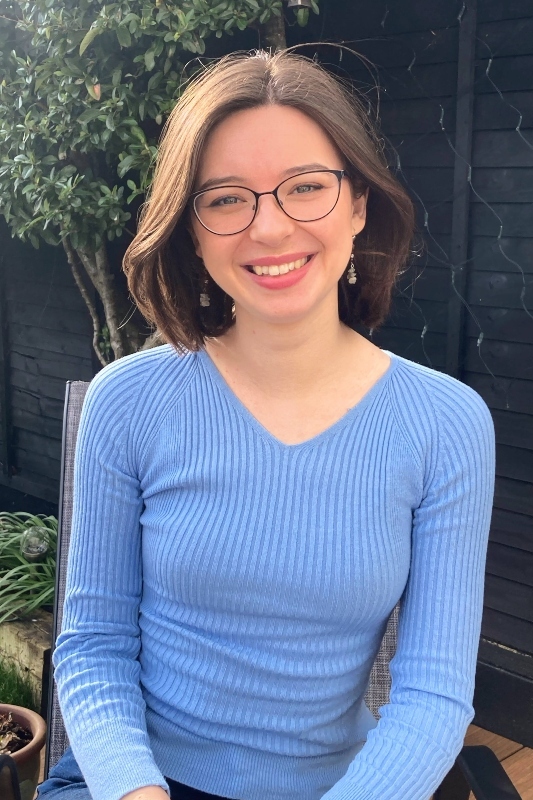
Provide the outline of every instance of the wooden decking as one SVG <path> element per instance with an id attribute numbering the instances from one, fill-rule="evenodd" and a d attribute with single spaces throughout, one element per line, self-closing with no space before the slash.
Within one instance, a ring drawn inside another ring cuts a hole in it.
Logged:
<path id="1" fill-rule="evenodd" d="M 496 754 L 523 800 L 533 800 L 533 750 L 515 742 L 496 735 L 471 724 L 468 730 L 465 740 L 465 745 L 488 745 Z M 473 800 L 472 793 L 469 800 Z"/>

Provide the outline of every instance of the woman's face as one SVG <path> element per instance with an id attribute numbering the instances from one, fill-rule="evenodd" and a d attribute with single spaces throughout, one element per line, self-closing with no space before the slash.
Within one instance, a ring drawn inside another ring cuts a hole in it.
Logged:
<path id="1" fill-rule="evenodd" d="M 353 235 L 361 232 L 365 222 L 366 197 L 354 198 L 348 179 L 342 178 L 338 203 L 327 216 L 312 222 L 298 222 L 286 215 L 272 195 L 261 196 L 253 224 L 239 233 L 223 236 L 210 232 L 191 213 L 191 231 L 197 253 L 212 278 L 234 301 L 238 323 L 241 314 L 272 323 L 290 323 L 313 317 L 321 309 L 338 315 L 338 283 L 349 261 Z M 310 170 L 342 169 L 344 165 L 339 154 L 321 127 L 306 115 L 294 108 L 274 105 L 235 112 L 213 129 L 205 146 L 195 189 L 199 191 L 208 180 L 212 186 L 229 184 L 246 187 L 260 193 L 271 191 L 288 177 Z M 315 191 L 315 186 L 305 184 L 313 176 L 306 176 L 293 192 L 301 203 L 301 194 Z M 241 202 L 239 196 L 216 202 L 224 207 L 223 213 L 229 212 L 227 205 Z M 269 274 L 281 265 L 281 275 L 256 275 L 260 268 L 269 267 Z"/>

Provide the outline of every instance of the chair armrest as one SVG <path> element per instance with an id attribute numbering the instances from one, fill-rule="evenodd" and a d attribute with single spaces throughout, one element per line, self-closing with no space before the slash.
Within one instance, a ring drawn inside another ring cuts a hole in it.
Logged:
<path id="1" fill-rule="evenodd" d="M 477 800 L 521 800 L 521 798 L 495 754 L 488 746 L 477 745 L 479 746 L 464 746 L 456 762 L 463 773 L 474 795 Z"/>
<path id="2" fill-rule="evenodd" d="M 14 759 L 8 754 L 0 755 L 0 795 L 3 800 L 21 800 L 18 772 Z"/>

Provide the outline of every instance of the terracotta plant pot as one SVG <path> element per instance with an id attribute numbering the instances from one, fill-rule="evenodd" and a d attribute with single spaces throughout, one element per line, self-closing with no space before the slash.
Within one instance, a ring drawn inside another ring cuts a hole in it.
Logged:
<path id="1" fill-rule="evenodd" d="M 45 745 L 46 733 L 46 723 L 40 715 L 28 709 L 18 706 L 0 703 L 0 714 L 6 714 L 11 713 L 14 720 L 23 727 L 31 731 L 33 738 L 26 746 L 11 755 L 16 764 L 19 777 L 21 800 L 32 800 L 38 783 L 40 768 L 40 752 Z M 7 783 L 6 787 L 0 783 L 0 798 L 7 800 L 13 795 L 6 775 L 0 779 Z"/>

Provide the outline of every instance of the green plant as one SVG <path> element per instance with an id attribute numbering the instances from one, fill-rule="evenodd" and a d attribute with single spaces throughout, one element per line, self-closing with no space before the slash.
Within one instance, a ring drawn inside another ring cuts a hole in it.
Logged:
<path id="1" fill-rule="evenodd" d="M 220 37 L 252 27 L 259 31 L 262 46 L 285 46 L 285 33 L 282 0 L 89 0 L 2 0 L 0 15 L 0 209 L 14 235 L 38 247 L 40 240 L 64 248 L 72 273 L 89 311 L 93 325 L 93 347 L 102 365 L 153 342 L 140 315 L 136 315 L 108 250 L 108 241 L 135 235 L 131 219 L 150 184 L 158 137 L 188 78 L 183 65 L 194 54 L 203 55 L 208 37 Z M 101 299 L 102 312 L 94 301 L 93 288 Z M 201 66 L 196 58 L 190 71 Z"/>
<path id="2" fill-rule="evenodd" d="M 21 674 L 15 665 L 5 661 L 0 660 L 0 702 L 7 704 L 16 705 L 38 712 L 39 710 L 33 686 L 28 677 Z"/>
<path id="3" fill-rule="evenodd" d="M 55 583 L 57 540 L 57 519 L 51 516 L 35 515 L 24 512 L 12 513 L 0 512 L 0 623 L 10 619 L 29 614 L 36 609 L 53 602 Z"/>

